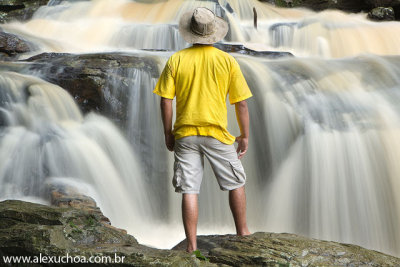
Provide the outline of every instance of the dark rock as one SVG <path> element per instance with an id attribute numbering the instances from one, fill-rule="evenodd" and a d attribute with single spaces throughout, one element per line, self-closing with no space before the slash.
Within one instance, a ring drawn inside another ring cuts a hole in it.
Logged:
<path id="1" fill-rule="evenodd" d="M 0 32 L 0 59 L 5 60 L 9 60 L 15 58 L 17 55 L 31 51 L 30 47 L 33 46 L 27 42 L 19 37 L 15 35 L 3 32 Z"/>
<path id="2" fill-rule="evenodd" d="M 395 20 L 395 13 L 392 7 L 379 7 L 372 9 L 368 14 L 368 18 L 379 21 L 386 21 Z"/>
<path id="3" fill-rule="evenodd" d="M 392 7 L 394 11 L 396 20 L 400 20 L 400 0 L 366 0 L 366 2 L 368 6 L 369 9 L 373 9 L 379 7 Z"/>
<path id="4" fill-rule="evenodd" d="M 400 259 L 379 252 L 368 250 L 359 246 L 318 240 L 290 234 L 260 233 L 262 232 L 244 237 L 240 237 L 231 235 L 219 236 L 198 236 L 198 247 L 204 255 L 210 259 L 210 262 L 218 264 L 225 264 L 229 266 L 378 266 L 400 266 Z M 176 250 L 184 250 L 186 246 L 185 240 L 172 249 Z"/>
<path id="5" fill-rule="evenodd" d="M 138 244 L 134 237 L 103 225 L 97 215 L 79 209 L 54 207 L 14 200 L 0 201 L 0 258 L 2 262 L 2 256 L 29 256 L 33 258 L 40 255 L 53 256 L 66 256 L 67 252 L 71 256 L 85 256 L 87 260 L 91 256 L 109 256 L 114 260 L 114 253 L 120 257 L 124 256 L 124 264 L 110 264 L 106 266 L 148 266 L 152 265 L 163 266 L 216 266 L 208 263 L 202 263 L 188 253 L 177 251 L 155 249 Z M 42 264 L 35 266 L 60 266 L 56 264 Z"/>
<path id="6" fill-rule="evenodd" d="M 274 0 L 274 5 L 281 7 L 304 7 L 312 9 L 318 11 L 328 9 L 337 9 L 352 12 L 359 12 L 367 9 L 367 5 L 364 0 Z M 271 3 L 271 0 L 260 0 L 263 2 L 267 2 Z"/>
<path id="7" fill-rule="evenodd" d="M 267 2 L 275 5 L 281 7 L 305 7 L 317 11 L 328 9 L 337 9 L 349 12 L 356 12 L 369 11 L 374 8 L 379 7 L 392 7 L 394 11 L 395 17 L 396 20 L 400 20 L 400 0 L 258 0 L 262 2 Z M 388 15 L 384 20 L 392 20 L 392 15 Z M 382 20 L 377 18 L 371 18 L 377 20 Z M 389 11 L 384 11 L 387 13 Z"/>
<path id="8" fill-rule="evenodd" d="M 400 6 L 400 0 L 366 0 L 366 4 L 371 8 L 380 7 L 393 7 Z"/>
<path id="9" fill-rule="evenodd" d="M 17 20 L 24 21 L 30 19 L 36 10 L 42 6 L 47 4 L 48 0 L 2 0 L 0 3 L 0 23 L 8 22 L 13 20 Z"/>
<path id="10" fill-rule="evenodd" d="M 237 44 L 231 44 L 217 43 L 213 46 L 223 51 L 230 53 L 238 53 L 253 56 L 271 58 L 271 59 L 283 57 L 293 57 L 293 55 L 289 52 L 285 52 L 265 51 L 258 51 L 252 50 L 248 48 L 243 45 Z"/>
<path id="11" fill-rule="evenodd" d="M 103 88 L 106 86 L 108 79 L 114 78 L 109 75 L 117 75 L 115 79 L 123 81 L 125 77 L 119 77 L 117 73 L 122 73 L 128 69 L 137 69 L 144 70 L 150 73 L 152 77 L 159 77 L 159 72 L 158 67 L 155 61 L 150 57 L 117 53 L 101 54 L 83 54 L 79 55 L 54 53 L 44 53 L 20 62 L 29 62 L 29 71 L 39 72 L 42 79 L 58 85 L 67 90 L 74 98 L 84 113 L 91 111 L 105 112 L 113 108 L 105 101 Z M 126 113 L 122 108 L 120 111 L 113 111 L 114 117 L 124 120 Z M 125 102 L 120 106 L 126 106 Z M 121 82 L 121 87 L 125 84 Z"/>

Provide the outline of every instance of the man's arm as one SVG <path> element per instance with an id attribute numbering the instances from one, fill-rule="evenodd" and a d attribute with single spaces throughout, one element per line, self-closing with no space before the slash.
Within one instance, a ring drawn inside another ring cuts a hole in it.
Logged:
<path id="1" fill-rule="evenodd" d="M 240 159 L 244 156 L 247 151 L 248 147 L 249 129 L 249 117 L 248 108 L 246 100 L 245 100 L 235 103 L 235 106 L 236 116 L 239 126 L 241 134 L 239 137 L 236 137 L 236 142 L 238 142 L 238 144 L 237 153 L 241 153 L 238 156 L 239 160 Z"/>
<path id="2" fill-rule="evenodd" d="M 174 147 L 175 139 L 172 133 L 172 122 L 173 110 L 172 106 L 173 100 L 171 99 L 166 98 L 162 97 L 160 103 L 162 118 L 164 129 L 165 141 L 167 148 L 169 151 L 173 151 Z"/>

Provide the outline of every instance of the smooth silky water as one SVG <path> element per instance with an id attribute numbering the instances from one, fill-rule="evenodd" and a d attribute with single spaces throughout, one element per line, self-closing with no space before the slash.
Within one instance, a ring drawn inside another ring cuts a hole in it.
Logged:
<path id="1" fill-rule="evenodd" d="M 177 24 L 180 14 L 197 6 L 206 6 L 230 22 L 230 30 L 224 42 L 244 44 L 254 50 L 290 51 L 296 57 L 271 60 L 235 54 L 254 96 L 249 101 L 251 128 L 250 148 L 243 161 L 247 174 L 248 221 L 251 231 L 289 232 L 322 239 L 351 243 L 400 256 L 400 197 L 396 191 L 400 182 L 400 165 L 396 162 L 400 155 L 400 80 L 400 24 L 396 22 L 375 23 L 365 19 L 366 14 L 348 14 L 337 11 L 314 12 L 304 9 L 283 9 L 251 0 L 187 1 L 181 0 L 151 1 L 98 0 L 94 1 L 50 1 L 48 6 L 40 8 L 31 20 L 1 25 L 4 30 L 18 35 L 32 42 L 36 49 L 25 57 L 43 52 L 89 53 L 98 52 L 121 52 L 149 57 L 156 61 L 161 71 L 167 59 L 173 52 L 188 46 L 179 35 Z M 46 76 L 43 72 L 18 74 L 6 71 L 0 72 L 1 133 L 0 144 L 0 199 L 14 198 L 46 203 L 47 184 L 67 184 L 94 198 L 113 225 L 126 229 L 142 243 L 161 248 L 170 248 L 184 238 L 180 215 L 180 195 L 174 192 L 171 184 L 173 155 L 165 149 L 159 106 L 159 98 L 151 93 L 158 79 L 146 71 L 134 68 L 107 72 L 107 83 L 103 90 L 106 100 L 113 108 L 102 116 L 95 114 L 82 115 L 71 97 L 63 89 L 32 76 Z M 217 234 L 234 233 L 234 225 L 230 214 L 226 192 L 221 192 L 207 163 L 200 196 L 199 234 Z M 235 136 L 239 134 L 233 107 L 229 106 L 229 129 Z M 122 104 L 128 120 L 118 125 L 112 123 Z M 253 6 L 258 10 L 258 30 L 253 29 Z M 19 69 L 3 63 L 1 69 Z"/>

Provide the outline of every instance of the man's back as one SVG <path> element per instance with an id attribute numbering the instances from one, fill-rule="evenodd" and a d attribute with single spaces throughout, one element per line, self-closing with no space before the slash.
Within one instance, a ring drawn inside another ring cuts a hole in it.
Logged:
<path id="1" fill-rule="evenodd" d="M 176 94 L 176 101 L 177 115 L 174 127 L 174 134 L 176 139 L 193 135 L 211 136 L 226 144 L 232 144 L 235 139 L 227 130 L 227 119 L 226 98 L 228 93 L 231 104 L 237 102 L 252 96 L 241 72 L 238 64 L 232 56 L 218 49 L 208 45 L 195 45 L 180 51 L 171 56 L 156 88 L 155 92 L 163 96 L 172 99 Z"/>

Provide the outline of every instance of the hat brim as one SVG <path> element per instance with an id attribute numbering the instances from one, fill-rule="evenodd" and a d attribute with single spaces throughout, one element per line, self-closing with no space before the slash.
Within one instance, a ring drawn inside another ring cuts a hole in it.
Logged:
<path id="1" fill-rule="evenodd" d="M 221 18 L 216 16 L 216 24 L 215 31 L 212 35 L 204 36 L 198 35 L 192 32 L 190 28 L 191 20 L 194 11 L 190 11 L 183 14 L 179 22 L 179 31 L 185 41 L 192 44 L 196 43 L 201 44 L 212 44 L 217 42 L 223 39 L 226 35 L 229 29 L 227 22 Z"/>

